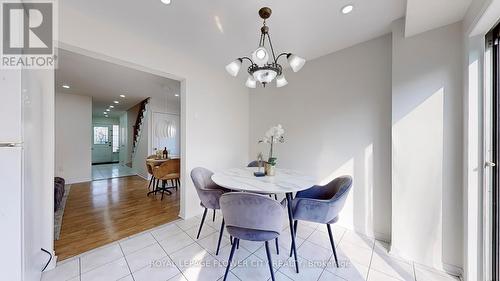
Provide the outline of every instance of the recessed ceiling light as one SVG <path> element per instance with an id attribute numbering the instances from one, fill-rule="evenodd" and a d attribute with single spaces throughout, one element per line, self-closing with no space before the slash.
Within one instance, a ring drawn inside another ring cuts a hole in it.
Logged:
<path id="1" fill-rule="evenodd" d="M 64 88 L 67 89 L 71 88 L 70 87 L 70 86 L 65 84 L 61 86 Z"/>
<path id="2" fill-rule="evenodd" d="M 344 6 L 341 10 L 342 14 L 348 14 L 352 12 L 354 8 L 354 6 L 352 5 L 348 5 Z"/>
<path id="3" fill-rule="evenodd" d="M 104 115 L 109 114 L 107 112 L 103 112 Z"/>
<path id="4" fill-rule="evenodd" d="M 114 106 L 112 105 L 110 105 L 109 108 L 114 108 Z"/>
<path id="5" fill-rule="evenodd" d="M 107 118 L 109 118 L 109 116 L 107 115 L 104 116 Z"/>
<path id="6" fill-rule="evenodd" d="M 179 97 L 179 94 L 175 94 L 175 97 Z"/>
<path id="7" fill-rule="evenodd" d="M 107 109 L 105 110 L 109 112 L 110 110 L 111 109 Z"/>
<path id="8" fill-rule="evenodd" d="M 116 104 L 120 104 L 118 103 L 120 102 L 115 100 L 114 103 Z"/>
<path id="9" fill-rule="evenodd" d="M 125 98 L 125 95 L 121 94 L 120 96 L 121 98 Z"/>
<path id="10" fill-rule="evenodd" d="M 161 0 L 162 3 L 168 5 L 171 3 L 171 0 Z"/>

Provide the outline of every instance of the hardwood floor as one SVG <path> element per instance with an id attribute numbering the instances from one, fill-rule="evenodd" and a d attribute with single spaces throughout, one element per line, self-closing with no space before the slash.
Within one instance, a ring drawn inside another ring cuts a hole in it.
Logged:
<path id="1" fill-rule="evenodd" d="M 171 189 L 173 194 L 169 196 L 165 195 L 161 202 L 159 195 L 146 197 L 148 182 L 139 176 L 126 177 L 94 181 L 85 183 L 73 184 L 67 201 L 64 213 L 60 237 L 55 243 L 55 251 L 60 261 L 84 252 L 174 220 L 178 218 L 179 210 L 180 190 Z"/>

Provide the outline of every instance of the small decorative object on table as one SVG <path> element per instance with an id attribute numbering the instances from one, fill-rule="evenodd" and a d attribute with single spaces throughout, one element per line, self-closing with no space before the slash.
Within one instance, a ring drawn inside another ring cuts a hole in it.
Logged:
<path id="1" fill-rule="evenodd" d="M 259 153 L 257 157 L 258 165 L 258 171 L 256 172 L 254 172 L 254 176 L 257 177 L 262 177 L 266 175 L 261 169 L 262 169 L 263 157 L 262 153 Z"/>
<path id="2" fill-rule="evenodd" d="M 276 143 L 284 143 L 284 136 L 285 131 L 280 124 L 279 125 L 272 127 L 266 132 L 265 137 L 261 140 L 259 140 L 259 143 L 269 143 L 270 145 L 270 150 L 269 154 L 268 161 L 265 165 L 265 172 L 267 176 L 274 176 L 275 174 L 275 166 L 277 163 L 277 159 L 273 154 L 273 145 Z"/>

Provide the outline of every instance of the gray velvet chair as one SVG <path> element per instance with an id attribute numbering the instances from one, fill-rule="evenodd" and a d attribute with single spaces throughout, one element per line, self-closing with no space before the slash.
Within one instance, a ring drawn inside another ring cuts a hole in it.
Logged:
<path id="1" fill-rule="evenodd" d="M 332 233 L 330 225 L 338 221 L 338 216 L 344 205 L 349 192 L 352 186 L 352 178 L 349 176 L 342 176 L 335 179 L 324 186 L 314 186 L 306 190 L 298 192 L 292 202 L 292 206 L 294 223 L 294 233 L 297 233 L 298 221 L 300 220 L 326 224 L 332 249 L 337 267 L 338 267 L 338 261 Z"/>
<path id="2" fill-rule="evenodd" d="M 197 239 L 199 238 L 206 216 L 208 209 L 213 209 L 214 211 L 220 209 L 219 200 L 224 193 L 229 192 L 229 190 L 221 187 L 214 183 L 211 179 L 213 172 L 207 169 L 200 167 L 196 167 L 191 172 L 191 177 L 201 202 L 200 201 L 200 205 L 204 208 L 204 212 L 202 218 L 197 235 Z M 218 254 L 222 237 L 224 226 L 224 218 L 221 225 L 216 255 Z"/>
<path id="3" fill-rule="evenodd" d="M 233 256 L 240 239 L 252 241 L 260 241 L 264 242 L 272 280 L 275 280 L 271 256 L 269 248 L 269 241 L 277 238 L 280 234 L 283 227 L 284 206 L 278 202 L 266 196 L 252 193 L 234 192 L 222 194 L 220 201 L 220 206 L 226 225 L 227 230 L 234 239 L 229 257 L 224 279 L 226 280 Z"/>

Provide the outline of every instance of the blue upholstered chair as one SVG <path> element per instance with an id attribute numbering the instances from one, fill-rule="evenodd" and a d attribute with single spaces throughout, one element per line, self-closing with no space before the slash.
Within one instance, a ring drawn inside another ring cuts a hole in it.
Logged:
<path id="1" fill-rule="evenodd" d="M 196 167 L 191 172 L 191 177 L 201 202 L 200 203 L 201 206 L 204 207 L 204 211 L 197 235 L 197 239 L 199 238 L 206 216 L 208 209 L 213 209 L 214 211 L 220 209 L 219 200 L 224 193 L 229 192 L 229 190 L 221 187 L 214 183 L 210 178 L 214 173 L 207 169 L 200 167 Z M 218 245 L 216 254 L 218 254 L 224 227 L 224 221 L 223 219 L 220 232 Z"/>
<path id="2" fill-rule="evenodd" d="M 338 261 L 332 233 L 330 225 L 338 221 L 338 216 L 344 205 L 347 197 L 352 185 L 352 178 L 349 176 L 342 176 L 335 179 L 324 186 L 314 186 L 306 190 L 298 192 L 292 202 L 292 206 L 294 222 L 294 233 L 297 233 L 298 220 L 300 220 L 325 224 L 327 227 L 331 245 L 337 267 L 338 267 Z"/>
<path id="3" fill-rule="evenodd" d="M 220 205 L 225 222 L 227 230 L 234 239 L 229 257 L 224 279 L 226 280 L 233 256 L 240 239 L 252 241 L 260 241 L 264 242 L 272 280 L 275 281 L 271 256 L 269 248 L 269 241 L 277 238 L 281 234 L 284 212 L 284 206 L 278 202 L 266 196 L 252 193 L 234 192 L 223 194 L 220 199 Z"/>

